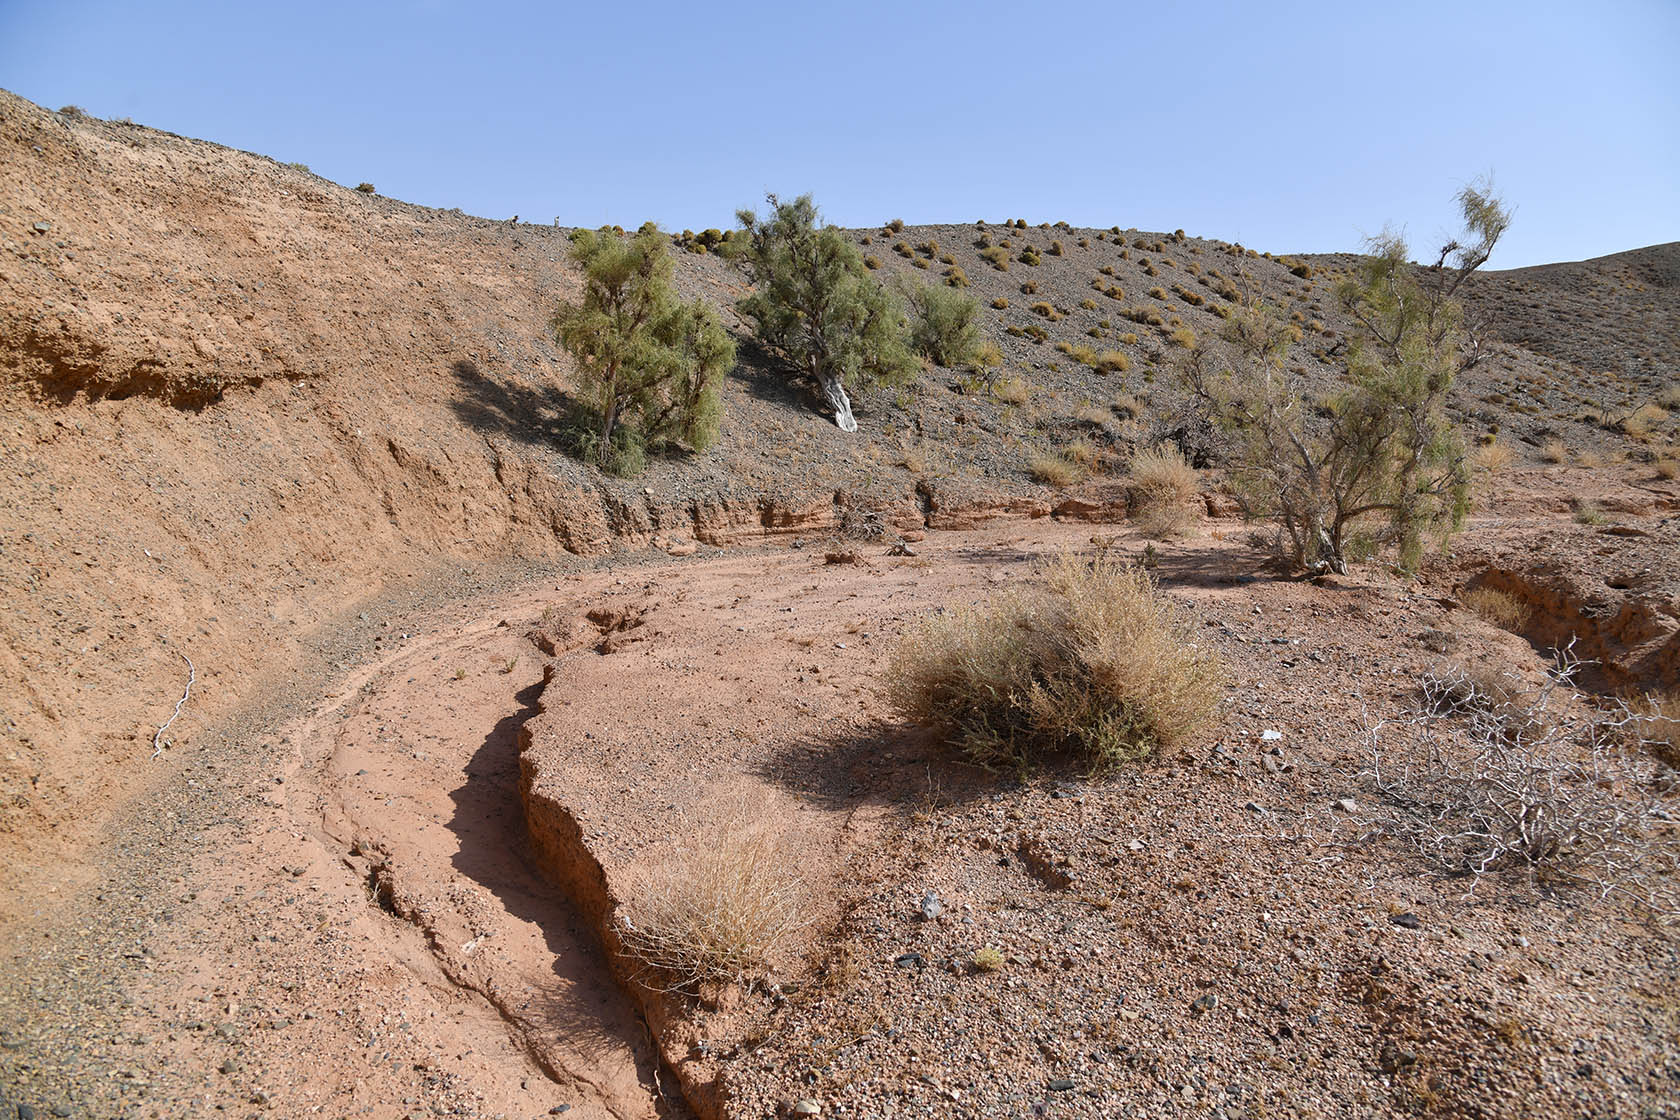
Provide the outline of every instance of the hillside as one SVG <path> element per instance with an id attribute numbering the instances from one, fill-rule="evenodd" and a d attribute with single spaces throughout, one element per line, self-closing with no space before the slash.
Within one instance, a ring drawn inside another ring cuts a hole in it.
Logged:
<path id="1" fill-rule="evenodd" d="M 607 477 L 559 450 L 573 372 L 547 326 L 555 301 L 576 293 L 565 228 L 487 220 L 348 190 L 296 166 L 135 125 L 53 113 L 0 90 L 0 669 L 14 684 L 0 701 L 0 952 L 0 1059 L 23 1104 L 71 1098 L 90 1115 L 262 1104 L 376 1114 L 546 1112 L 559 1089 L 588 1116 L 676 1115 L 686 1107 L 764 1116 L 818 1084 L 860 1115 L 889 1090 L 987 1111 L 1019 1109 L 1043 1061 L 1081 1071 L 1084 1113 L 1106 1115 L 1128 1095 L 1101 1065 L 1210 1106 L 1209 1081 L 1285 1061 L 1289 1092 L 1335 1114 L 1426 1099 L 1421 1087 L 1370 1067 L 1384 1040 L 1420 1046 L 1464 1115 L 1509 1115 L 1534 1083 L 1550 1110 L 1652 1103 L 1668 1027 L 1643 992 L 1674 993 L 1673 963 L 1611 912 L 1575 929 L 1565 909 L 1479 908 L 1379 854 L 1337 855 L 1357 834 L 1324 808 L 1358 789 L 1346 697 L 1397 706 L 1435 645 L 1539 674 L 1544 650 L 1575 637 L 1601 688 L 1639 690 L 1680 686 L 1680 485 L 1655 469 L 1677 436 L 1672 415 L 1624 423 L 1680 379 L 1680 244 L 1481 276 L 1468 302 L 1501 339 L 1453 399 L 1468 434 L 1511 449 L 1511 461 L 1481 475 L 1472 528 L 1415 583 L 1377 571 L 1324 589 L 1278 579 L 1209 468 L 1192 538 L 1147 553 L 1241 671 L 1216 757 L 1167 759 L 1145 779 L 1000 784 L 965 767 L 936 778 L 937 753 L 898 727 L 876 693 L 889 640 L 921 613 L 1009 586 L 1043 556 L 1095 543 L 1146 555 L 1126 512 L 1133 451 L 1187 433 L 1170 370 L 1186 334 L 1215 339 L 1234 285 L 1256 288 L 1301 325 L 1286 361 L 1323 390 L 1337 384 L 1350 332 L 1330 288 L 1351 257 L 1282 258 L 1192 234 L 990 222 L 846 231 L 888 281 L 964 281 L 1005 361 L 991 379 L 929 366 L 907 390 L 863 394 L 851 437 L 745 338 L 737 268 L 674 237 L 680 291 L 714 302 L 743 343 L 715 449 L 659 458 L 637 479 Z M 796 980 L 791 1003 L 681 1007 L 637 989 L 606 932 L 655 852 L 736 799 L 799 836 L 831 942 L 892 970 L 852 988 Z M 1286 934 L 1299 958 L 1225 1001 L 1245 1010 L 1200 1055 L 1172 1025 L 1156 1053 L 1132 1036 L 1254 964 L 1260 941 L 1201 926 L 1216 898 L 1244 923 L 1276 910 L 1333 915 Z M 1030 1009 L 1053 1006 L 1062 975 L 1091 989 L 1139 992 L 1088 1055 Z M 1498 1006 L 1551 1048 L 1614 1034 L 1591 1060 L 1625 1082 L 1569 1081 L 1540 1042 L 1507 1062 L 1483 1026 Z M 998 1027 L 1016 1032 L 980 1088 L 913 1065 Z M 981 934 L 1009 946 L 1011 986 L 978 1005 L 956 979 Z M 1081 867 L 1074 895 L 1020 877 L 1029 814 L 1043 841 Z M 1309 973 L 1329 1024 L 1316 1058 L 1278 1032 Z M 1463 946 L 1531 979 L 1447 996 Z M 1504 590 L 1530 612 L 1513 635 L 1462 608 L 1464 590 Z M 968 904 L 911 935 L 890 932 L 924 889 Z M 1395 949 L 1387 914 L 1439 906 L 1430 931 Z M 1245 740 L 1289 713 L 1288 771 Z M 1399 1005 L 1325 993 L 1352 973 L 1380 978 Z M 1161 904 L 1117 929 L 1102 915 L 1129 889 Z M 1249 888 L 1311 856 L 1325 881 Z M 1579 989 L 1601 1002 L 1560 1025 L 1546 1002 Z M 1315 824 L 1255 831 L 1227 802 Z M 1075 481 L 1042 485 L 1033 462 L 1056 455 Z M 1642 978 L 1634 994 L 1594 957 L 1603 952 Z M 1524 953 L 1545 936 L 1559 948 L 1543 975 Z M 1135 821 L 1176 808 L 1142 849 Z M 1423 1007 L 1469 1001 L 1438 1022 Z"/>

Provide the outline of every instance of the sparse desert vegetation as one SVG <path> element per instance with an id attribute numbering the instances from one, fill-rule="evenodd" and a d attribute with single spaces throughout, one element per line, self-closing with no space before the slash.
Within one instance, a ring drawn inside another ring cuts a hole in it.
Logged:
<path id="1" fill-rule="evenodd" d="M 1413 264 L 1388 241 L 1368 253 L 1278 257 L 1205 236 L 1012 220 L 832 230 L 805 204 L 675 233 L 486 219 L 367 194 L 264 158 L 3 96 L 4 349 L 8 691 L 0 795 L 6 805 L 0 1099 L 85 1113 L 553 1115 L 727 1116 L 1181 1112 L 1529 1117 L 1660 1114 L 1672 1039 L 1663 901 L 1673 884 L 1676 467 L 1673 247 L 1474 276 L 1430 303 L 1471 261 Z M 1268 456 L 1298 439 L 1308 454 L 1278 470 Z M 1471 226 L 1499 224 L 1478 194 Z"/>
<path id="2" fill-rule="evenodd" d="M 1215 716 L 1224 680 L 1219 657 L 1199 644 L 1190 624 L 1143 571 L 1103 557 L 1091 563 L 1065 556 L 1051 563 L 1033 587 L 1002 595 L 993 603 L 932 618 L 906 638 L 894 658 L 891 683 L 895 705 L 907 718 L 938 729 L 974 761 L 991 768 L 1028 766 L 1067 752 L 1098 766 L 1111 766 L 1188 744 Z"/>

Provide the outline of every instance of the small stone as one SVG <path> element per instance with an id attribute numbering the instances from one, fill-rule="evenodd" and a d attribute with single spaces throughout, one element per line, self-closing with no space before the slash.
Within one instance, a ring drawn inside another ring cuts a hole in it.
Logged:
<path id="1" fill-rule="evenodd" d="M 1420 929 L 1420 919 L 1415 913 L 1405 912 L 1390 915 L 1390 919 L 1393 924 L 1408 929 Z"/>
<path id="2" fill-rule="evenodd" d="M 1192 1011 L 1198 1014 L 1203 1014 L 1211 1011 L 1218 1006 L 1218 997 L 1216 993 L 1208 992 L 1196 998 L 1191 1005 Z"/>
<path id="3" fill-rule="evenodd" d="M 934 892 L 928 891 L 924 895 L 919 905 L 919 914 L 922 920 L 931 921 L 937 918 L 942 911 L 944 905 Z"/>
<path id="4" fill-rule="evenodd" d="M 1391 1042 L 1385 1042 L 1379 1054 L 1379 1065 L 1385 1073 L 1394 1074 L 1416 1063 L 1417 1055 L 1408 1051 L 1401 1050 Z"/>
<path id="5" fill-rule="evenodd" d="M 1349 813 L 1354 813 L 1358 811 L 1358 805 L 1353 799 L 1349 798 L 1335 800 L 1334 807 L 1338 810 Z"/>
<path id="6" fill-rule="evenodd" d="M 50 1111 L 54 1117 L 67 1118 L 73 1115 L 72 1109 L 66 1105 L 60 1104 L 53 1107 Z"/>
<path id="7" fill-rule="evenodd" d="M 549 1111 L 549 1115 L 560 1115 L 570 1111 L 572 1106 L 568 1103 L 563 1103 L 552 1107 Z"/>
<path id="8" fill-rule="evenodd" d="M 803 1098 L 793 1104 L 790 1111 L 793 1116 L 815 1116 L 821 1114 L 821 1104 L 815 1100 L 810 1098 Z"/>
<path id="9" fill-rule="evenodd" d="M 920 953 L 910 952 L 898 956 L 894 960 L 894 964 L 901 969 L 919 969 L 925 966 L 925 959 Z"/>
<path id="10" fill-rule="evenodd" d="M 1244 807 L 1247 811 L 1258 813 L 1266 813 L 1265 809 L 1257 803 L 1251 800 L 1246 803 Z"/>
<path id="11" fill-rule="evenodd" d="M 34 231 L 38 233 L 48 233 L 52 228 L 51 223 L 46 221 L 38 221 L 32 224 Z"/>
<path id="12" fill-rule="evenodd" d="M 17 1107 L 17 1114 L 18 1120 L 36 1120 L 36 1112 L 34 1108 L 27 1104 L 19 1104 Z"/>
<path id="13" fill-rule="evenodd" d="M 1051 1080 L 1048 1084 L 1049 1090 L 1055 1092 L 1065 1092 L 1074 1089 L 1074 1082 L 1070 1079 L 1060 1078 Z"/>
<path id="14" fill-rule="evenodd" d="M 1280 741 L 1283 737 L 1282 732 L 1271 729 L 1262 730 L 1261 737 L 1263 741 Z"/>

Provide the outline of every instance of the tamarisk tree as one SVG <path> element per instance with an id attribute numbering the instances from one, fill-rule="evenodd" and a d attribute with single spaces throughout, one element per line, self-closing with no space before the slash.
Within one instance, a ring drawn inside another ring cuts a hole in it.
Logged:
<path id="1" fill-rule="evenodd" d="M 711 307 L 701 302 L 682 303 L 673 292 L 666 236 L 650 222 L 628 237 L 610 230 L 574 232 L 570 256 L 583 273 L 582 299 L 577 303 L 561 302 L 552 321 L 557 338 L 577 361 L 580 394 L 588 416 L 575 441 L 583 455 L 618 473 L 634 473 L 646 444 L 679 441 L 699 451 L 715 441 L 720 413 L 719 384 L 735 361 L 735 347 Z"/>
<path id="2" fill-rule="evenodd" d="M 1233 440 L 1231 478 L 1248 514 L 1278 520 L 1291 562 L 1308 572 L 1345 571 L 1354 530 L 1374 520 L 1386 522 L 1372 537 L 1396 547 L 1401 568 L 1415 570 L 1431 537 L 1444 538 L 1461 526 L 1469 508 L 1469 481 L 1462 439 L 1443 408 L 1457 376 L 1484 358 L 1484 338 L 1467 323 L 1457 295 L 1487 259 L 1509 223 L 1509 211 L 1484 187 L 1472 186 L 1457 196 L 1466 232 L 1445 245 L 1432 265 L 1412 265 L 1402 238 L 1389 232 L 1370 241 L 1370 254 L 1337 287 L 1337 299 L 1359 328 L 1347 362 L 1347 389 L 1314 399 L 1284 359 L 1300 331 L 1253 297 L 1244 297 L 1226 320 L 1221 347 L 1195 346 L 1180 365 L 1181 379 L 1207 420 Z"/>
<path id="3" fill-rule="evenodd" d="M 737 305 L 741 313 L 755 323 L 757 337 L 766 348 L 815 382 L 834 412 L 836 424 L 847 433 L 858 430 L 847 391 L 863 385 L 901 383 L 913 374 L 915 366 L 908 349 L 901 311 L 890 293 L 868 273 L 859 250 L 835 227 L 818 225 L 819 215 L 809 194 L 785 203 L 768 194 L 770 213 L 762 219 L 750 209 L 736 214 L 749 243 L 740 258 L 756 290 Z"/>

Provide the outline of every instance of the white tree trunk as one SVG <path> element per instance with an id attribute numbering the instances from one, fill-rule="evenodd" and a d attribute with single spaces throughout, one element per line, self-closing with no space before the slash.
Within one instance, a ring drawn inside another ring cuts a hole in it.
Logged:
<path id="1" fill-rule="evenodd" d="M 857 432 L 857 424 L 852 412 L 849 399 L 839 378 L 830 374 L 820 377 L 820 384 L 825 397 L 835 411 L 835 421 L 838 427 L 845 432 L 852 433 Z"/>

